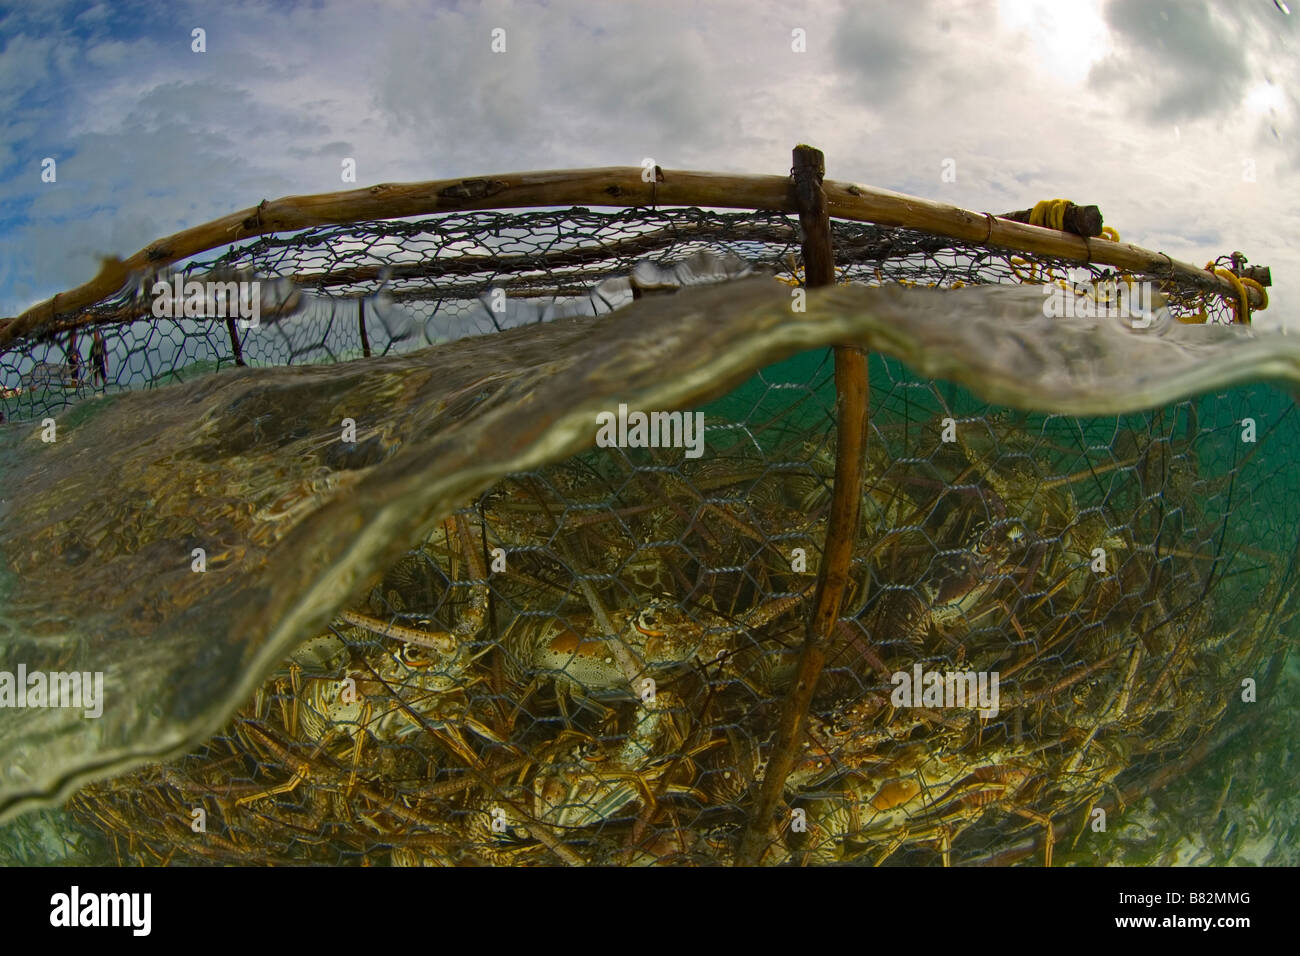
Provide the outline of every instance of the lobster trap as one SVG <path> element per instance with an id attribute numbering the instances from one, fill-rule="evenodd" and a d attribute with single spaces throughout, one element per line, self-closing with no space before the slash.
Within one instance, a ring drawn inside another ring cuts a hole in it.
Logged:
<path id="1" fill-rule="evenodd" d="M 763 366 L 715 399 L 653 420 L 684 433 L 702 413 L 702 455 L 673 440 L 615 443 L 509 473 L 432 524 L 396 561 L 374 569 L 325 626 L 310 632 L 205 744 L 77 790 L 62 819 L 99 863 L 484 864 L 936 864 L 1106 862 L 1117 852 L 1104 822 L 1183 774 L 1245 726 L 1280 679 L 1292 623 L 1300 506 L 1283 485 L 1298 436 L 1290 400 L 1263 386 L 1240 387 L 1135 413 L 1088 418 L 999 407 L 874 351 L 864 362 L 865 445 L 854 468 L 843 354 L 821 346 Z M 156 320 L 138 281 L 87 308 L 30 325 L 0 353 L 9 421 L 40 420 L 94 392 L 134 391 L 245 366 L 359 363 L 477 334 L 510 348 L 509 328 L 586 315 L 612 322 L 633 300 L 684 297 L 682 288 L 763 270 L 796 291 L 827 267 L 812 204 L 799 199 L 796 212 L 719 212 L 696 208 L 462 213 L 321 227 L 255 239 L 186 265 L 183 278 L 262 279 L 260 328 L 205 316 Z M 942 231 L 824 217 L 836 282 L 873 286 L 1051 285 L 1096 304 L 1106 283 L 1149 282 L 1170 321 L 1240 321 L 1259 300 L 1249 285 L 1147 253 L 1145 271 L 996 243 L 962 240 Z M 350 444 L 338 469 L 382 469 L 386 448 L 361 437 Z M 266 413 L 240 452 L 278 441 L 282 420 Z"/>

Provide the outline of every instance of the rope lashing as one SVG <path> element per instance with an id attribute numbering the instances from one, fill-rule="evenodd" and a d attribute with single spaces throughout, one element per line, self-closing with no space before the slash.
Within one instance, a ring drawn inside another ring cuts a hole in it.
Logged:
<path id="1" fill-rule="evenodd" d="M 1216 261 L 1206 263 L 1205 270 L 1228 281 L 1232 287 L 1235 294 L 1231 296 L 1224 293 L 1220 293 L 1232 310 L 1234 324 L 1251 324 L 1251 310 L 1249 290 L 1254 289 L 1258 294 L 1261 304 L 1253 311 L 1261 311 L 1268 306 L 1268 296 L 1265 287 L 1253 278 L 1239 276 L 1230 269 L 1218 265 Z M 1200 311 L 1192 315 L 1182 317 L 1181 321 L 1190 324 L 1207 322 L 1206 293 L 1202 292 L 1200 296 L 1202 307 Z"/>
<path id="2" fill-rule="evenodd" d="M 1065 211 L 1070 202 L 1065 199 L 1058 198 L 1049 200 L 1042 200 L 1036 203 L 1030 214 L 1030 224 L 1058 230 L 1063 229 Z"/>
<path id="3" fill-rule="evenodd" d="M 1030 211 L 1029 224 L 1060 231 L 1064 231 L 1064 219 L 1067 209 L 1075 204 L 1071 201 L 1063 198 L 1038 201 Z M 1117 230 L 1110 226 L 1103 226 L 1100 238 L 1118 242 L 1120 238 Z"/>

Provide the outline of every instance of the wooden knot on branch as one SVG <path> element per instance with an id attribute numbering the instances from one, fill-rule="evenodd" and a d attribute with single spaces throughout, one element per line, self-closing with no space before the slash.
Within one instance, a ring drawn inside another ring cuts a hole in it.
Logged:
<path id="1" fill-rule="evenodd" d="M 468 179 L 447 187 L 437 192 L 440 198 L 463 201 L 470 201 L 482 199 L 500 193 L 506 186 L 505 182 L 487 179 Z"/>
<path id="2" fill-rule="evenodd" d="M 231 227 L 230 232 L 234 233 L 236 238 L 245 233 L 258 234 L 263 231 L 262 210 L 270 204 L 267 199 L 263 199 L 254 209 L 253 214 L 244 218 L 235 226 Z"/>
<path id="3" fill-rule="evenodd" d="M 99 274 L 93 281 L 104 288 L 119 289 L 126 285 L 129 278 L 129 273 L 122 259 L 115 256 L 107 256 L 101 258 L 101 268 Z M 52 299 L 52 315 L 57 314 Z"/>
<path id="4" fill-rule="evenodd" d="M 1271 271 L 1270 267 L 1257 265 L 1253 266 L 1245 265 L 1244 258 L 1238 263 L 1234 258 L 1234 263 L 1230 270 L 1240 278 L 1248 278 L 1265 287 L 1271 287 Z"/>

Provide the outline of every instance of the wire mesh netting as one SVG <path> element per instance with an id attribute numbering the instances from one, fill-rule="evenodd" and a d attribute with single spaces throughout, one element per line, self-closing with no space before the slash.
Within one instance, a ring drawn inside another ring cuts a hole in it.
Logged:
<path id="1" fill-rule="evenodd" d="M 84 854 L 116 863 L 713 864 L 736 862 L 795 672 L 826 535 L 835 463 L 835 394 L 830 353 L 820 349 L 758 371 L 748 383 L 703 408 L 705 454 L 695 459 L 679 448 L 602 448 L 507 479 L 445 521 L 324 631 L 310 638 L 208 744 L 195 753 L 81 789 L 66 807 Z M 1242 681 L 1277 681 L 1294 613 L 1291 598 L 1300 504 L 1282 489 L 1297 431 L 1291 403 L 1263 387 L 1237 389 L 1136 415 L 1091 419 L 1011 412 L 872 355 L 867 468 L 846 597 L 809 713 L 806 739 L 784 784 L 781 825 L 762 863 L 1104 862 L 1114 850 L 1103 821 L 1185 771 L 1248 717 Z M 229 366 L 342 362 L 571 314 L 601 314 L 666 285 L 715 278 L 694 256 L 705 251 L 800 282 L 798 219 L 779 214 L 641 210 L 483 213 L 325 228 L 249 243 L 185 268 L 183 277 L 259 276 L 272 291 L 257 329 L 202 317 L 155 319 L 144 282 L 85 314 L 59 320 L 0 356 L 9 419 L 38 419 L 95 391 L 147 387 Z M 832 223 L 840 281 L 938 286 L 1016 282 L 1078 286 L 1094 298 L 1130 279 L 1154 281 L 1173 315 L 1227 321 L 1228 307 L 1173 276 L 1127 276 L 869 224 Z"/>
<path id="2" fill-rule="evenodd" d="M 284 236 L 267 236 L 185 264 L 177 272 L 140 276 L 135 283 L 86 311 L 56 317 L 0 353 L 0 410 L 10 421 L 36 418 L 99 391 L 163 384 L 236 364 L 281 365 L 334 362 L 394 352 L 567 315 L 598 314 L 625 304 L 645 287 L 719 278 L 692 274 L 688 261 L 701 252 L 724 255 L 798 279 L 800 235 L 797 217 L 768 212 L 723 213 L 696 209 L 644 210 L 601 213 L 580 209 L 522 213 L 483 212 L 323 227 Z M 1233 313 L 1220 295 L 1206 295 L 1213 278 L 1199 286 L 1176 276 L 1129 276 L 1110 269 L 1020 255 L 905 229 L 842 221 L 831 222 L 841 281 L 881 284 L 895 282 L 947 288 L 989 283 L 1057 284 L 1102 305 L 1117 298 L 1127 280 L 1155 280 L 1174 316 L 1226 323 Z M 184 316 L 185 282 L 219 283 L 257 280 L 259 327 L 227 316 L 235 306 L 210 297 L 196 315 Z M 626 278 L 645 262 L 688 263 L 678 274 L 629 283 Z M 158 318 L 155 283 L 180 279 L 182 293 L 168 305 L 174 317 Z"/>

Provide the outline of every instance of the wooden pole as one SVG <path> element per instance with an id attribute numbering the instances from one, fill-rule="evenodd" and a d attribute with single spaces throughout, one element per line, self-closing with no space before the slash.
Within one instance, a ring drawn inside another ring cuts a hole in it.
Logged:
<path id="1" fill-rule="evenodd" d="M 763 861 L 766 850 L 775 842 L 779 823 L 777 815 L 787 779 L 806 732 L 806 718 L 825 660 L 825 649 L 839 616 L 849 575 L 853 546 L 857 536 L 867 428 L 868 388 L 867 354 L 862 349 L 849 346 L 834 347 L 837 402 L 837 451 L 834 484 L 827 534 L 811 615 L 807 622 L 796 677 L 783 706 L 774 746 L 736 863 L 755 866 Z M 826 196 L 822 188 L 825 168 L 823 152 L 801 144 L 794 149 L 793 186 L 803 231 L 803 253 L 806 287 L 813 288 L 834 285 L 834 258 Z"/>
<path id="2" fill-rule="evenodd" d="M 94 374 L 98 384 L 106 387 L 108 374 L 106 358 L 106 346 L 102 334 L 99 329 L 95 329 L 93 333 L 91 350 L 90 354 L 91 362 L 94 368 Z"/>
<path id="3" fill-rule="evenodd" d="M 371 349 L 366 326 L 364 299 L 358 299 L 358 326 L 363 353 L 363 357 L 371 357 Z"/>
<path id="4" fill-rule="evenodd" d="M 490 177 L 375 186 L 337 193 L 281 198 L 157 240 L 127 259 L 105 258 L 100 273 L 88 282 L 27 309 L 17 317 L 0 320 L 0 347 L 65 314 L 78 312 L 123 289 L 131 279 L 214 248 L 254 236 L 384 218 L 396 218 L 465 210 L 579 206 L 686 206 L 798 212 L 788 177 L 663 170 L 655 183 L 644 183 L 640 166 L 500 174 Z M 851 182 L 823 182 L 830 215 L 838 218 L 918 229 L 957 240 L 1082 263 L 1099 263 L 1132 273 L 1166 274 L 1208 291 L 1236 295 L 1232 283 L 1199 267 L 1128 243 L 1081 237 Z M 1248 293 L 1253 308 L 1262 301 L 1252 288 Z"/>
<path id="5" fill-rule="evenodd" d="M 227 318 L 226 323 L 231 343 L 232 350 L 236 365 L 241 367 L 246 365 L 242 353 L 242 346 L 239 337 L 236 321 L 234 318 Z"/>
<path id="6" fill-rule="evenodd" d="M 72 381 L 75 386 L 80 386 L 82 377 L 81 365 L 76 330 L 74 329 L 69 331 L 66 350 Z"/>

